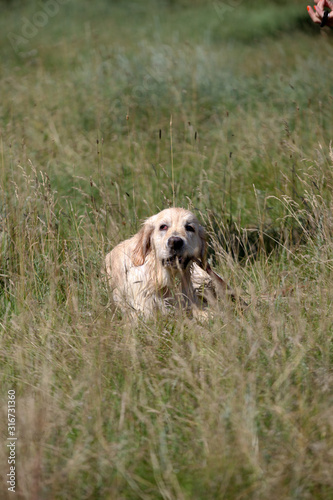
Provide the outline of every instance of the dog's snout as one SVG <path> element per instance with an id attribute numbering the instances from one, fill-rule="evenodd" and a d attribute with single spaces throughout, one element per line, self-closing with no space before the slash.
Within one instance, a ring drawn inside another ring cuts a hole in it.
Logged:
<path id="1" fill-rule="evenodd" d="M 174 236 L 171 236 L 168 240 L 168 247 L 172 250 L 177 251 L 181 250 L 184 244 L 184 242 L 182 238 Z"/>

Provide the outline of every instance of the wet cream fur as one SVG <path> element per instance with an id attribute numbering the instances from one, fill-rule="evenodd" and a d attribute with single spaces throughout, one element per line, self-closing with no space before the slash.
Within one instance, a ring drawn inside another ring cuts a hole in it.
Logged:
<path id="1" fill-rule="evenodd" d="M 131 238 L 120 243 L 105 257 L 105 266 L 107 275 L 113 294 L 114 301 L 122 310 L 132 313 L 140 313 L 147 317 L 158 311 L 165 313 L 172 307 L 190 308 L 199 310 L 203 302 L 199 292 L 205 286 L 209 287 L 210 281 L 209 275 L 193 262 L 194 257 L 204 263 L 206 254 L 206 238 L 204 230 L 192 212 L 181 208 L 169 208 L 147 219 L 138 233 Z M 176 251 L 170 247 L 175 239 L 182 247 Z"/>

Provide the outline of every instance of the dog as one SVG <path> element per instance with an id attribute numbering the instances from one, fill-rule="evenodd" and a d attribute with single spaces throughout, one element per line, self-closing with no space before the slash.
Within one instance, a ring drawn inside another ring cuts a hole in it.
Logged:
<path id="1" fill-rule="evenodd" d="M 105 258 L 105 267 L 107 278 L 112 289 L 114 302 L 125 312 L 142 314 L 145 318 L 151 316 L 158 311 L 164 314 L 174 307 L 178 307 L 197 312 L 204 309 L 210 301 L 214 301 L 216 297 L 216 284 L 213 279 L 220 281 L 217 287 L 227 291 L 228 287 L 220 277 L 213 272 L 206 262 L 207 244 L 205 231 L 193 213 L 183 208 L 169 208 L 147 219 L 137 234 L 117 245 Z"/>

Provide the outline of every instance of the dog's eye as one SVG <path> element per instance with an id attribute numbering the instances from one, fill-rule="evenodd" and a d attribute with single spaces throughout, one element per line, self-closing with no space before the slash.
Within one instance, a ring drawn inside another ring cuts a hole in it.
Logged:
<path id="1" fill-rule="evenodd" d="M 185 230 L 189 232 L 195 232 L 195 231 L 194 227 L 188 224 L 185 225 Z"/>
<path id="2" fill-rule="evenodd" d="M 159 231 L 165 231 L 169 228 L 168 227 L 166 224 L 162 224 L 159 229 L 161 230 Z"/>

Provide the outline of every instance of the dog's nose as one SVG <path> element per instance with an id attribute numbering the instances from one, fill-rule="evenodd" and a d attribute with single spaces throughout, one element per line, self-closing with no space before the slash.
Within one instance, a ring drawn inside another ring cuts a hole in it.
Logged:
<path id="1" fill-rule="evenodd" d="M 168 240 L 168 247 L 173 250 L 176 251 L 180 250 L 183 247 L 184 243 L 183 239 L 179 237 L 173 236 L 171 236 Z"/>

